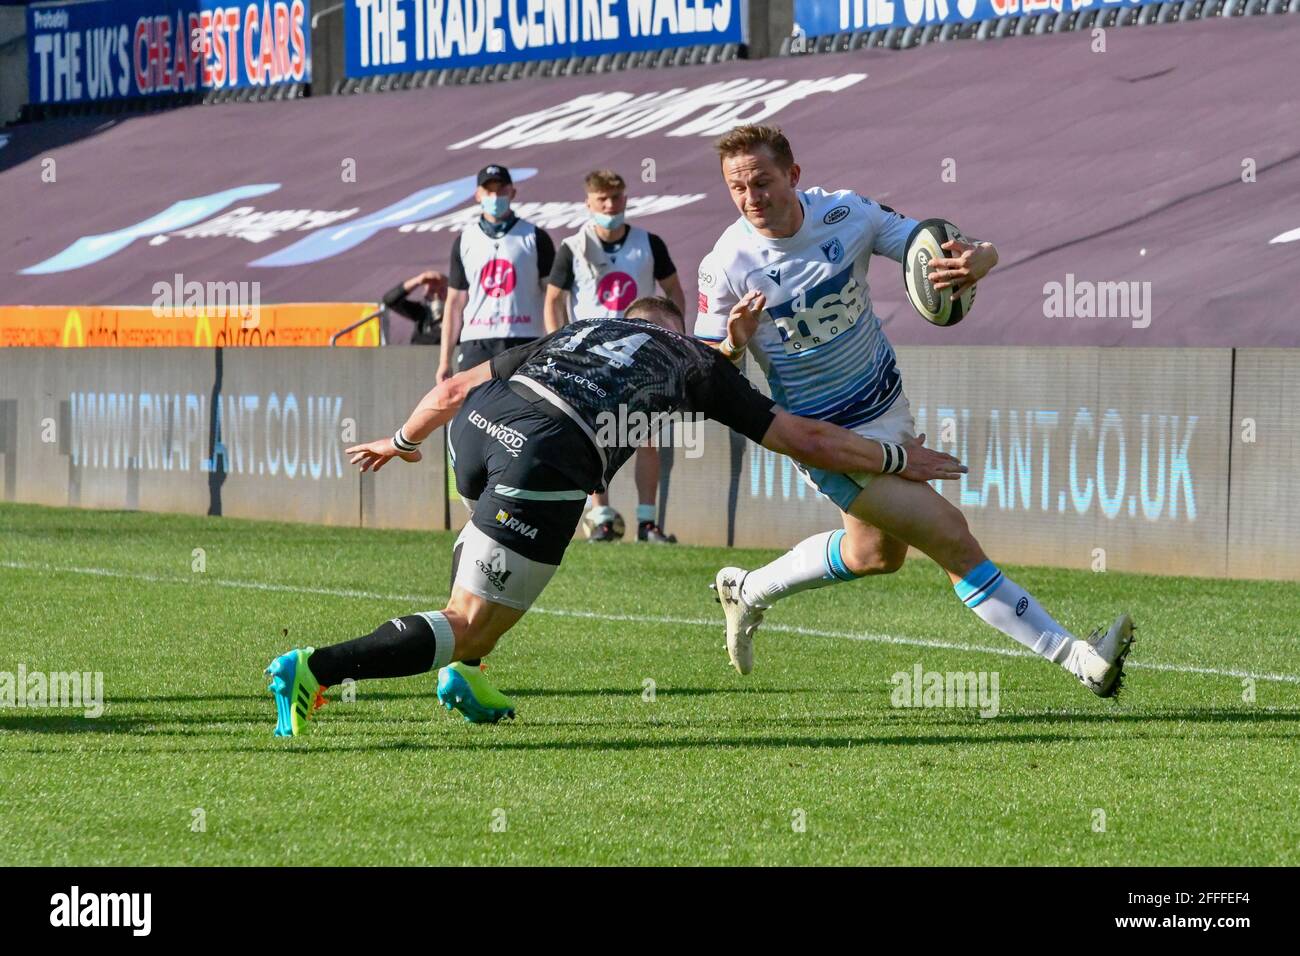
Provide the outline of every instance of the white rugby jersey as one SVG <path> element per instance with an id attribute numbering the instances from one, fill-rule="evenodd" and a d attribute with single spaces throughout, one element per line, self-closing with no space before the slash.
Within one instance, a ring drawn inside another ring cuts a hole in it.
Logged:
<path id="1" fill-rule="evenodd" d="M 630 226 L 621 246 L 615 254 L 605 251 L 593 224 L 589 223 L 577 233 L 562 241 L 572 249 L 574 282 L 570 300 L 573 321 L 603 318 L 622 318 L 626 310 L 637 298 L 652 294 L 655 287 L 654 256 L 647 231 L 635 226 Z"/>
<path id="2" fill-rule="evenodd" d="M 876 253 L 901 261 L 907 239 L 916 222 L 849 190 L 831 192 L 815 187 L 798 193 L 804 208 L 804 223 L 794 236 L 781 239 L 764 238 L 742 216 L 730 226 L 701 263 L 699 275 L 699 311 L 694 329 L 696 337 L 715 342 L 725 339 L 727 318 L 733 305 L 750 290 L 763 291 L 767 305 L 749 347 L 766 375 L 774 400 L 789 412 L 852 428 L 881 416 L 903 390 L 893 351 L 872 308 L 866 276 L 871 256 Z"/>
<path id="3" fill-rule="evenodd" d="M 461 342 L 508 337 L 538 337 L 545 334 L 543 314 L 543 294 L 539 275 L 537 231 L 533 224 L 519 220 L 500 237 L 489 237 L 475 222 L 461 233 L 459 250 L 465 273 L 470 283 L 460 338 Z"/>

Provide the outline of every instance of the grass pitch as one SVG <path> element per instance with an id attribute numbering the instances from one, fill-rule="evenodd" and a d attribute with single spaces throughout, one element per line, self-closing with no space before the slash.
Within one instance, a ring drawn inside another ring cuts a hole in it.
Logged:
<path id="1" fill-rule="evenodd" d="M 1083 633 L 1129 608 L 1140 628 L 1121 700 L 1099 702 L 1059 669 L 1029 657 L 962 607 L 936 566 L 912 560 L 900 573 L 800 595 L 774 608 L 758 638 L 756 672 L 743 679 L 727 666 L 720 614 L 706 586 L 722 563 L 756 566 L 775 552 L 576 543 L 539 604 L 490 656 L 491 678 L 520 705 L 517 722 L 474 727 L 434 706 L 433 676 L 357 684 L 355 703 L 331 702 L 305 739 L 274 740 L 274 708 L 261 669 L 290 646 L 331 643 L 366 633 L 389 617 L 442 606 L 452 536 L 0 505 L 0 672 L 103 672 L 106 709 L 94 720 L 72 710 L 0 708 L 0 864 L 205 864 L 1299 864 L 1300 590 L 1295 585 L 1004 567 L 1071 628 Z M 986 719 L 973 709 L 891 707 L 892 676 L 923 671 L 998 673 L 999 715 Z"/>

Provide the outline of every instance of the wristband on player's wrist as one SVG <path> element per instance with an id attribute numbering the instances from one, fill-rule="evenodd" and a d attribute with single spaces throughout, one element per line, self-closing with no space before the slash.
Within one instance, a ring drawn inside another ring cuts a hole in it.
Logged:
<path id="1" fill-rule="evenodd" d="M 406 438 L 402 427 L 399 427 L 392 439 L 395 447 L 400 451 L 409 453 L 415 451 L 422 442 L 413 442 Z"/>
<path id="2" fill-rule="evenodd" d="M 884 458 L 880 474 L 899 474 L 907 468 L 907 456 L 905 448 L 902 444 L 877 440 L 882 449 Z"/>
<path id="3" fill-rule="evenodd" d="M 741 352 L 743 346 L 738 346 L 734 344 L 729 335 L 721 342 L 719 347 L 724 357 L 731 359 Z"/>

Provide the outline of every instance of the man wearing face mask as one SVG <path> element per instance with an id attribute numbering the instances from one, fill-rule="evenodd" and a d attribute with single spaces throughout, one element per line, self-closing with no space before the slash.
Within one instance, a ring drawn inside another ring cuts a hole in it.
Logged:
<path id="1" fill-rule="evenodd" d="M 684 311 L 684 296 L 676 269 L 661 237 L 624 222 L 627 200 L 625 179 L 611 170 L 595 170 L 585 177 L 586 204 L 592 218 L 578 233 L 562 241 L 549 276 L 545 300 L 545 332 L 555 332 L 571 320 L 622 319 L 629 305 L 640 297 L 653 295 L 656 282 L 678 309 Z M 635 478 L 638 494 L 637 522 L 639 542 L 674 543 L 676 537 L 664 534 L 656 522 L 656 498 L 660 472 L 659 448 L 643 445 L 636 453 Z M 617 512 L 610 506 L 607 493 L 593 494 L 590 541 L 613 541 L 620 535 L 614 531 Z"/>
<path id="2" fill-rule="evenodd" d="M 555 257 L 555 247 L 547 232 L 516 216 L 510 207 L 517 194 L 508 168 L 493 163 L 478 171 L 475 198 L 482 212 L 477 222 L 459 234 L 453 243 L 437 380 L 444 381 L 455 373 L 487 361 L 513 347 L 541 336 L 544 332 L 543 289 Z"/>

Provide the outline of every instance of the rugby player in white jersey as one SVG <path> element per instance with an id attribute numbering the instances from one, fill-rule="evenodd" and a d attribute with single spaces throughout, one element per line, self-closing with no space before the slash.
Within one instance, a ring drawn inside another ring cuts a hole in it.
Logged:
<path id="1" fill-rule="evenodd" d="M 746 125 L 727 133 L 716 143 L 724 181 L 741 215 L 724 233 L 700 265 L 696 334 L 736 361 L 748 349 L 765 372 L 774 401 L 793 414 L 834 423 L 881 442 L 902 442 L 912 437 L 914 424 L 893 351 L 873 311 L 866 274 L 873 253 L 901 262 L 907 238 L 917 222 L 850 190 L 800 189 L 800 171 L 787 138 L 774 126 Z M 727 621 L 727 648 L 733 664 L 743 675 L 753 668 L 753 634 L 771 604 L 800 592 L 900 569 L 910 544 L 929 556 L 947 572 L 960 599 L 981 619 L 1044 658 L 1062 666 L 1101 698 L 1118 694 L 1133 630 L 1128 614 L 1120 614 L 1108 631 L 1080 640 L 1063 627 L 1030 594 L 995 567 L 972 535 L 963 514 L 930 486 L 889 475 L 843 474 L 797 465 L 808 481 L 842 510 L 843 528 L 810 536 L 780 558 L 758 569 L 722 568 L 714 581 Z M 960 289 L 979 281 L 996 265 L 998 254 L 991 242 L 946 242 L 948 257 L 932 260 L 930 278 L 936 288 Z"/>

